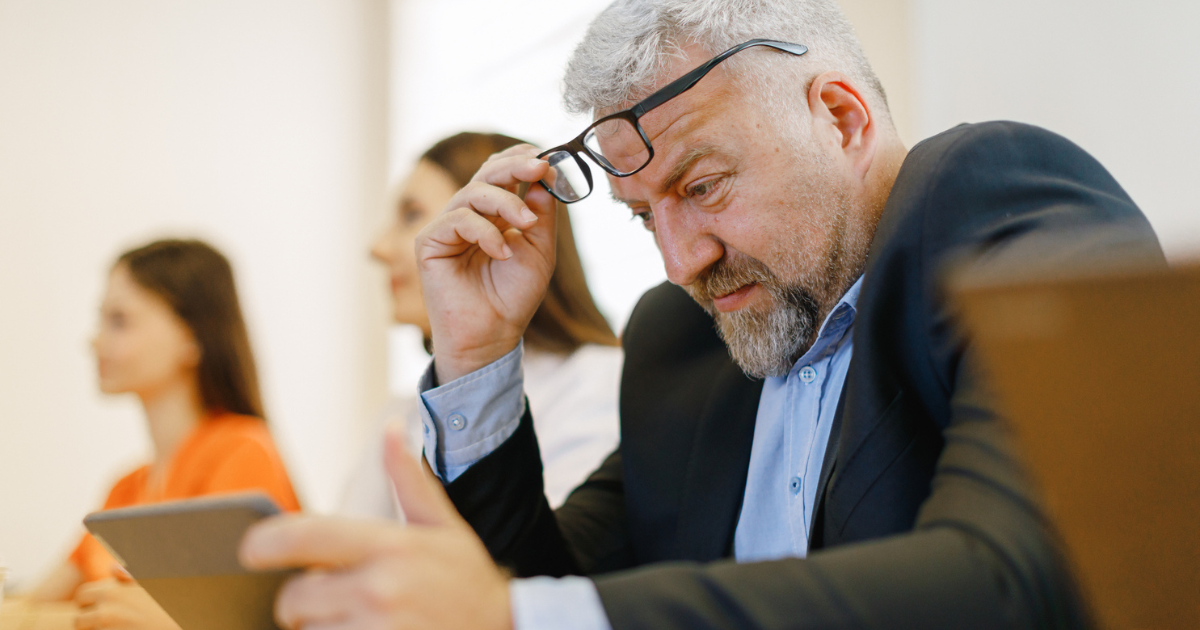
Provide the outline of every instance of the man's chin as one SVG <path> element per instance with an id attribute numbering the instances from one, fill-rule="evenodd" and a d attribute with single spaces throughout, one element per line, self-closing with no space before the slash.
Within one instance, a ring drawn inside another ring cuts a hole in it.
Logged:
<path id="1" fill-rule="evenodd" d="M 810 346 L 813 330 L 811 318 L 791 309 L 772 304 L 754 305 L 729 313 L 714 312 L 710 310 L 717 324 L 717 328 L 733 359 L 747 375 L 757 378 L 786 375 L 794 362 Z"/>

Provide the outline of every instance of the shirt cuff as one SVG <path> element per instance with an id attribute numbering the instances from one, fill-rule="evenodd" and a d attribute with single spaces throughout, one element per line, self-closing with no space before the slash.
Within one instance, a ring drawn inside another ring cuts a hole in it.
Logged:
<path id="1" fill-rule="evenodd" d="M 472 465 L 492 452 L 507 440 L 515 431 L 525 410 L 521 361 L 523 354 L 523 341 L 514 350 L 495 362 L 442 386 L 433 387 L 436 378 L 432 361 L 419 383 L 421 403 L 418 408 L 423 426 L 424 450 L 432 469 L 446 483 L 452 482 Z"/>
<path id="2" fill-rule="evenodd" d="M 510 580 L 510 602 L 513 614 L 513 630 L 612 630 L 594 583 L 588 578 L 573 576 L 562 578 L 542 577 Z"/>

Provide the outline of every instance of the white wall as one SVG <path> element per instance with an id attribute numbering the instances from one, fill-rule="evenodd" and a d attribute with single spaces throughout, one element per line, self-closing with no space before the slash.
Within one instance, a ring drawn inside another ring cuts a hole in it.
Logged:
<path id="1" fill-rule="evenodd" d="M 1200 3 L 1195 0 L 1007 0 L 912 0 L 913 12 L 917 137 L 925 137 L 962 122 L 1008 119 L 1038 124 L 1066 136 L 1096 156 L 1116 177 L 1151 220 L 1169 257 L 1179 260 L 1200 253 L 1200 197 L 1195 184 L 1200 163 L 1200 43 Z"/>
<path id="2" fill-rule="evenodd" d="M 386 167 L 386 0 L 205 0 L 201 2 L 158 2 L 151 0 L 0 0 L 0 326 L 0 554 L 21 579 L 29 579 L 60 558 L 80 531 L 79 518 L 97 506 L 114 477 L 145 457 L 149 446 L 135 401 L 100 397 L 95 388 L 89 340 L 108 265 L 125 248 L 162 235 L 200 235 L 229 254 L 236 272 L 263 379 L 267 410 L 302 497 L 310 508 L 330 508 L 355 442 L 355 430 L 373 413 L 383 389 L 383 277 L 368 270 L 366 236 L 378 224 Z"/>

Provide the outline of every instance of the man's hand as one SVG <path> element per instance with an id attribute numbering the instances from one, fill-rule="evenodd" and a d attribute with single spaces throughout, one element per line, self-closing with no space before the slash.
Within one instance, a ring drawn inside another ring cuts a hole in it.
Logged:
<path id="1" fill-rule="evenodd" d="M 540 186 L 531 186 L 523 200 L 517 193 L 521 184 L 536 182 L 547 175 L 548 163 L 535 158 L 536 148 L 522 144 L 491 157 L 473 178 L 472 182 L 456 194 L 443 212 L 418 235 L 416 242 L 417 261 L 432 333 L 436 375 L 442 385 L 496 361 L 517 346 L 546 291 L 555 265 L 556 201 Z"/>
<path id="2" fill-rule="evenodd" d="M 112 579 L 82 584 L 76 591 L 75 602 L 81 609 L 75 620 L 75 629 L 80 630 L 180 630 L 178 626 L 144 589 L 134 584 Z"/>
<path id="3" fill-rule="evenodd" d="M 507 578 L 492 561 L 480 539 L 455 510 L 439 484 L 406 451 L 398 431 L 389 431 L 385 439 L 386 465 L 409 525 L 405 526 L 383 521 L 359 521 L 329 517 L 281 516 L 259 523 L 246 535 L 241 548 L 241 562 L 250 569 L 308 568 L 307 572 L 287 582 L 276 601 L 276 619 L 282 627 L 290 629 L 321 630 L 444 628 L 487 630 L 510 630 L 512 625 Z"/>

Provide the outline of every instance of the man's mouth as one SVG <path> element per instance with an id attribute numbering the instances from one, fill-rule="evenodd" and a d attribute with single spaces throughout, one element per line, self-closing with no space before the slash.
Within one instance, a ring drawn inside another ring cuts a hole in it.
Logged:
<path id="1" fill-rule="evenodd" d="M 731 312 L 739 309 L 746 305 L 751 298 L 755 290 L 760 287 L 759 283 L 752 283 L 743 286 L 729 293 L 719 296 L 713 298 L 714 307 L 721 312 Z"/>

